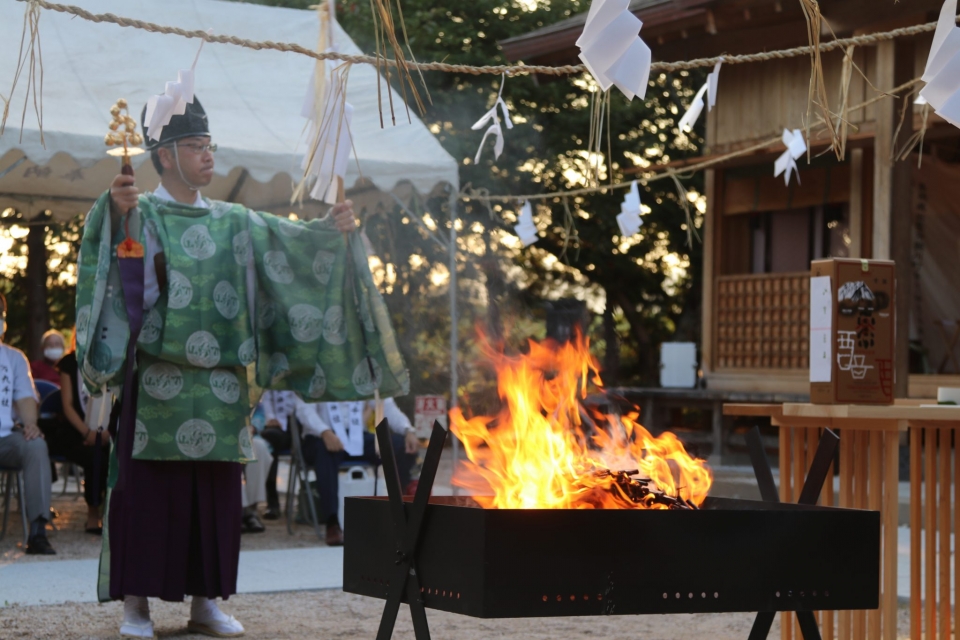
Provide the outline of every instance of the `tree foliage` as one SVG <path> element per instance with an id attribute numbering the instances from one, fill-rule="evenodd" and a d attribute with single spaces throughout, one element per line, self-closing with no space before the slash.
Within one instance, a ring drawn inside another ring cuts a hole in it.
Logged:
<path id="1" fill-rule="evenodd" d="M 484 283 L 488 331 L 498 332 L 497 324 L 514 315 L 528 315 L 538 301 L 573 294 L 615 310 L 615 324 L 624 361 L 620 369 L 624 381 L 650 382 L 656 377 L 657 347 L 665 338 L 695 339 L 699 331 L 699 297 L 700 245 L 696 239 L 689 245 L 686 218 L 673 180 L 661 180 L 640 188 L 643 202 L 650 207 L 640 235 L 628 240 L 620 239 L 616 218 L 624 191 L 541 201 L 536 215 L 542 238 L 530 248 L 521 249 L 511 232 L 520 203 L 486 205 L 476 201 L 462 202 L 458 213 L 465 233 L 458 265 L 462 281 Z M 548 193 L 586 186 L 591 101 L 600 95 L 589 76 L 556 79 L 525 76 L 506 79 L 503 92 L 517 126 L 506 132 L 504 155 L 495 160 L 489 142 L 478 165 L 472 161 L 483 132 L 469 127 L 494 104 L 502 79 L 498 76 L 432 72 L 423 76 L 431 101 L 422 117 L 449 153 L 461 161 L 460 183 L 496 194 Z M 401 0 L 410 47 L 419 60 L 443 60 L 455 64 L 490 65 L 507 63 L 497 42 L 558 21 L 587 8 L 588 3 L 577 0 L 526 2 L 519 0 L 477 0 L 467 3 L 439 3 L 429 0 Z M 683 73 L 654 76 L 645 101 L 628 102 L 616 89 L 612 92 L 609 125 L 610 166 L 602 168 L 605 180 L 619 182 L 629 179 L 628 168 L 696 154 L 700 137 L 680 135 L 675 124 L 700 79 Z M 375 51 L 374 28 L 368 3 L 357 0 L 338 1 L 338 20 L 364 51 Z M 699 192 L 698 178 L 685 180 L 687 188 Z M 687 273 L 671 280 L 680 265 Z M 699 223 L 698 211 L 692 203 L 690 208 Z M 594 341 L 604 348 L 602 335 Z"/>
<path id="2" fill-rule="evenodd" d="M 606 323 L 597 317 L 588 329 L 596 350 L 618 367 L 618 378 L 606 382 L 651 384 L 656 380 L 658 344 L 667 339 L 698 340 L 701 246 L 696 238 L 690 243 L 682 201 L 672 179 L 641 186 L 641 198 L 647 208 L 641 233 L 630 239 L 620 238 L 616 218 L 624 191 L 536 201 L 535 217 L 541 236 L 537 243 L 524 249 L 512 231 L 521 202 L 491 203 L 470 199 L 457 204 L 458 234 L 456 267 L 460 342 L 460 396 L 480 405 L 497 402 L 490 374 L 473 366 L 478 359 L 477 327 L 516 348 L 526 337 L 543 337 L 544 301 L 571 295 L 585 300 L 597 315 L 606 309 Z M 505 152 L 496 160 L 489 140 L 479 163 L 472 162 L 483 133 L 469 127 L 493 105 L 503 79 L 499 76 L 431 72 L 423 74 L 426 109 L 420 116 L 448 152 L 459 161 L 461 185 L 490 194 L 545 194 L 586 186 L 590 158 L 587 154 L 591 104 L 601 96 L 589 75 L 559 78 L 523 76 L 507 78 L 502 91 L 516 125 L 505 133 Z M 449 390 L 450 320 L 448 309 L 449 259 L 443 243 L 450 238 L 449 198 L 436 193 L 404 205 L 387 204 L 363 213 L 365 228 L 380 262 L 375 271 L 392 313 L 413 378 L 413 393 L 444 393 Z M 589 0 L 480 0 L 441 3 L 434 0 L 400 0 L 410 47 L 418 60 L 483 65 L 507 63 L 498 42 L 564 19 L 588 8 Z M 636 168 L 697 154 L 700 134 L 681 135 L 675 125 L 702 77 L 683 72 L 652 77 L 646 99 L 629 102 L 614 88 L 602 149 L 610 154 L 600 173 L 603 182 L 621 182 L 635 175 Z M 338 20 L 364 52 L 375 52 L 374 25 L 368 0 L 337 0 Z M 56 277 L 57 265 L 51 264 L 49 295 L 52 326 L 69 327 L 73 321 L 73 290 Z M 48 247 L 65 240 L 73 255 L 51 255 L 50 260 L 75 261 L 79 222 L 48 230 Z M 316 0 L 260 0 L 256 3 L 307 10 Z M 16 290 L 25 275 L 19 270 L 3 285 L 6 292 Z M 22 301 L 12 295 L 9 322 L 18 322 Z M 701 192 L 698 175 L 682 178 L 692 195 Z M 689 204 L 697 227 L 700 223 L 699 203 Z"/>

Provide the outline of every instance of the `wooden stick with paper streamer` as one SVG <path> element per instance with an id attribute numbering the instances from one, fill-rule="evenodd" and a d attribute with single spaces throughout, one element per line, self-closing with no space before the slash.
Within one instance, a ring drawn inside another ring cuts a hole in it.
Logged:
<path id="1" fill-rule="evenodd" d="M 342 186 L 353 146 L 350 128 L 352 122 L 353 108 L 346 99 L 350 65 L 318 60 L 310 77 L 309 87 L 300 114 L 308 120 L 307 131 L 308 147 L 301 164 L 303 175 L 293 192 L 291 203 L 301 201 L 312 183 L 309 193 L 312 198 L 330 204 L 343 201 Z M 317 7 L 320 26 L 318 42 L 318 52 L 336 51 L 333 26 L 335 21 L 334 8 L 330 0 L 326 0 Z"/>
<path id="2" fill-rule="evenodd" d="M 333 65 L 324 61 L 317 61 L 302 112 L 309 121 L 311 146 L 301 163 L 305 172 L 292 197 L 293 201 L 301 199 L 310 178 L 315 179 L 309 195 L 314 199 L 333 205 L 345 202 L 345 177 L 350 154 L 353 148 L 350 130 L 353 108 L 346 100 L 346 93 L 350 64 Z M 321 50 L 336 50 L 334 34 L 335 8 L 332 0 L 327 0 L 317 7 L 320 26 L 318 46 Z M 343 236 L 346 248 L 346 280 L 352 292 L 357 312 L 360 318 L 360 302 L 355 282 L 355 260 L 347 232 Z M 369 353 L 366 332 L 360 331 L 372 380 L 376 380 L 375 368 Z M 377 423 L 382 419 L 383 409 L 378 389 L 374 389 Z"/>

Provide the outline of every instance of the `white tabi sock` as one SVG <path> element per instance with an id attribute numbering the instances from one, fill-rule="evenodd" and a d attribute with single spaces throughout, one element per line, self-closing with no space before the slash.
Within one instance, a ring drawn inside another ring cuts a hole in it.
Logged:
<path id="1" fill-rule="evenodd" d="M 199 596 L 193 596 L 191 604 L 190 628 L 196 625 L 204 629 L 194 629 L 201 632 L 222 637 L 231 637 L 243 634 L 244 628 L 236 619 L 222 612 L 218 607 L 215 600 Z"/>
<path id="2" fill-rule="evenodd" d="M 139 625 L 150 622 L 150 617 L 148 600 L 146 597 L 132 596 L 124 596 L 124 623 Z"/>
<path id="3" fill-rule="evenodd" d="M 120 629 L 121 638 L 154 638 L 154 629 L 150 618 L 148 601 L 146 597 L 130 596 L 124 596 L 124 620 Z"/>

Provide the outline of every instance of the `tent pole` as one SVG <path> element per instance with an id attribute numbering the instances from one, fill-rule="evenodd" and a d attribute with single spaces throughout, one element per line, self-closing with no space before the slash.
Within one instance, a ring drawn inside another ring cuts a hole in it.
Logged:
<path id="1" fill-rule="evenodd" d="M 457 189 L 451 188 L 449 204 L 450 234 L 448 249 L 449 255 L 449 276 L 450 314 L 451 325 L 450 344 L 451 348 L 450 361 L 450 396 L 449 409 L 453 410 L 457 406 L 458 398 L 457 394 L 458 386 L 458 326 L 457 303 L 457 272 L 456 257 L 457 237 L 456 224 L 457 216 L 458 194 Z M 453 452 L 453 464 L 455 470 L 459 459 L 460 442 L 455 436 L 452 440 Z M 454 496 L 458 495 L 458 487 L 452 486 L 452 492 Z"/>
<path id="2" fill-rule="evenodd" d="M 31 219 L 26 242 L 28 250 L 28 256 L 26 272 L 27 288 L 26 297 L 28 322 L 26 352 L 31 361 L 40 359 L 42 355 L 41 335 L 49 328 L 49 313 L 47 305 L 47 252 L 45 242 L 47 226 L 50 216 L 45 212 L 41 212 Z"/>

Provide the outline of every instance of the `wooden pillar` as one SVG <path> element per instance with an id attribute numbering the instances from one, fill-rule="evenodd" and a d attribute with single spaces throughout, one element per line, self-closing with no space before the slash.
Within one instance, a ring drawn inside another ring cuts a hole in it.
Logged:
<path id="1" fill-rule="evenodd" d="M 862 235 L 863 231 L 864 199 L 863 189 L 865 188 L 863 172 L 864 168 L 864 149 L 853 149 L 849 151 L 850 179 L 849 224 L 849 231 L 851 242 L 849 249 L 851 258 L 862 258 Z"/>
<path id="2" fill-rule="evenodd" d="M 913 110 L 912 101 L 899 98 L 882 100 L 877 105 L 873 192 L 873 258 L 896 260 L 896 300 L 895 397 L 906 397 L 908 386 L 909 340 L 909 321 L 912 277 L 911 260 L 911 187 L 912 165 L 908 162 L 894 162 L 893 153 L 904 146 L 912 134 Z M 890 90 L 914 78 L 914 46 L 910 39 L 878 43 L 876 57 L 878 89 Z M 902 112 L 905 120 L 895 140 L 894 137 Z"/>
<path id="3" fill-rule="evenodd" d="M 49 317 L 47 305 L 47 255 L 45 241 L 47 227 L 44 223 L 48 216 L 45 211 L 31 219 L 27 238 L 28 258 L 26 273 L 27 289 L 26 293 L 28 326 L 26 328 L 26 354 L 31 361 L 39 359 L 42 355 L 41 337 L 49 327 Z"/>
<path id="4" fill-rule="evenodd" d="M 716 200 L 719 196 L 720 191 L 717 187 L 717 172 L 713 170 L 705 170 L 705 192 L 707 204 L 703 232 L 702 294 L 701 315 L 701 367 L 705 378 L 715 369 L 715 344 L 714 321 L 715 279 L 718 274 L 714 246 L 720 234 L 718 228 L 720 222 Z"/>

